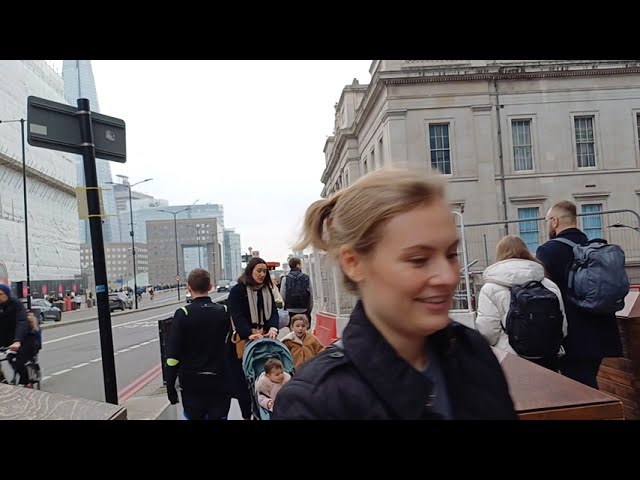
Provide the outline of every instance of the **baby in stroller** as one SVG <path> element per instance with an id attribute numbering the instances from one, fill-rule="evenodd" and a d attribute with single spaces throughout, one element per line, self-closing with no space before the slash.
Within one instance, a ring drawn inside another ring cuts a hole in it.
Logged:
<path id="1" fill-rule="evenodd" d="M 281 361 L 276 358 L 269 358 L 264 365 L 264 372 L 261 373 L 256 383 L 256 392 L 258 395 L 258 401 L 259 405 L 271 412 L 278 392 L 291 378 L 291 375 L 285 372 Z"/>
<path id="2" fill-rule="evenodd" d="M 275 395 L 294 373 L 294 363 L 290 350 L 280 341 L 275 339 L 263 338 L 248 343 L 243 354 L 243 368 L 252 402 L 252 411 L 254 418 L 261 420 L 270 420 L 270 410 L 266 407 L 272 406 Z M 267 367 L 275 380 L 270 379 L 266 371 Z M 261 401 L 260 396 L 266 394 Z"/>

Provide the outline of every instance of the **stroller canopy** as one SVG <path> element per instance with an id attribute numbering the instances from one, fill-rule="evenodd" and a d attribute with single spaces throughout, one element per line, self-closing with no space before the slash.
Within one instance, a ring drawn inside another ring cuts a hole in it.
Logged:
<path id="1" fill-rule="evenodd" d="M 245 348 L 243 356 L 242 365 L 244 373 L 248 381 L 255 382 L 259 376 L 264 370 L 264 365 L 267 360 L 274 357 L 279 358 L 283 365 L 284 371 L 290 374 L 294 372 L 294 362 L 290 350 L 280 341 L 275 339 L 263 338 L 248 343 Z"/>

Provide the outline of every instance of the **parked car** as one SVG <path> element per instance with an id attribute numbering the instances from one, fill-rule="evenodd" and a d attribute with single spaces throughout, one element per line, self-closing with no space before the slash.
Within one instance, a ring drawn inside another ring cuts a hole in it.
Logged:
<path id="1" fill-rule="evenodd" d="M 118 292 L 109 294 L 110 308 L 111 312 L 118 309 L 123 311 L 126 309 L 133 309 L 133 299 L 122 292 Z"/>
<path id="2" fill-rule="evenodd" d="M 188 290 L 185 295 L 186 304 L 187 303 L 191 303 L 192 299 L 191 293 Z"/>
<path id="3" fill-rule="evenodd" d="M 57 307 L 56 307 L 48 301 L 44 299 L 32 299 L 31 303 L 34 314 L 39 320 L 40 324 L 46 320 L 52 320 L 56 322 L 60 322 L 62 311 Z"/>

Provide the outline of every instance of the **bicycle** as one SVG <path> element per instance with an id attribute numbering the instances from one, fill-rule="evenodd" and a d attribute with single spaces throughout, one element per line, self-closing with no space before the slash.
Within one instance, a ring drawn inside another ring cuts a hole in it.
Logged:
<path id="1" fill-rule="evenodd" d="M 26 388 L 33 388 L 39 390 L 41 389 L 42 372 L 38 362 L 38 357 L 37 355 L 32 359 L 26 362 L 24 366 L 28 377 L 28 381 L 25 385 L 20 383 L 20 375 L 14 367 L 15 361 L 14 357 L 18 354 L 7 347 L 0 347 L 0 374 L 3 378 L 0 383 L 5 383 L 11 385 L 20 385 Z M 2 370 L 2 362 L 9 364 L 13 373 L 11 380 L 6 376 Z"/>

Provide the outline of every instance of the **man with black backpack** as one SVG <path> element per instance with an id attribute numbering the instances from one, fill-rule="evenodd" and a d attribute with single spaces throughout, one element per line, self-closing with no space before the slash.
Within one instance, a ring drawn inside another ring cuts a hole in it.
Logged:
<path id="1" fill-rule="evenodd" d="M 559 286 L 563 297 L 569 332 L 564 341 L 565 355 L 560 362 L 560 373 L 598 390 L 597 376 L 603 357 L 622 357 L 622 347 L 615 312 L 622 309 L 629 284 L 625 268 L 624 252 L 616 245 L 611 245 L 602 239 L 589 239 L 577 226 L 576 205 L 569 201 L 562 201 L 555 204 L 547 213 L 546 220 L 550 240 L 537 249 L 536 256 L 543 264 L 551 280 Z"/>
<path id="2" fill-rule="evenodd" d="M 309 276 L 302 272 L 300 268 L 301 260 L 294 257 L 289 260 L 290 273 L 285 276 L 281 277 L 281 281 L 280 292 L 284 302 L 285 308 L 289 313 L 290 318 L 289 323 L 290 328 L 291 318 L 297 314 L 305 314 L 311 323 L 311 314 L 313 301 Z"/>

